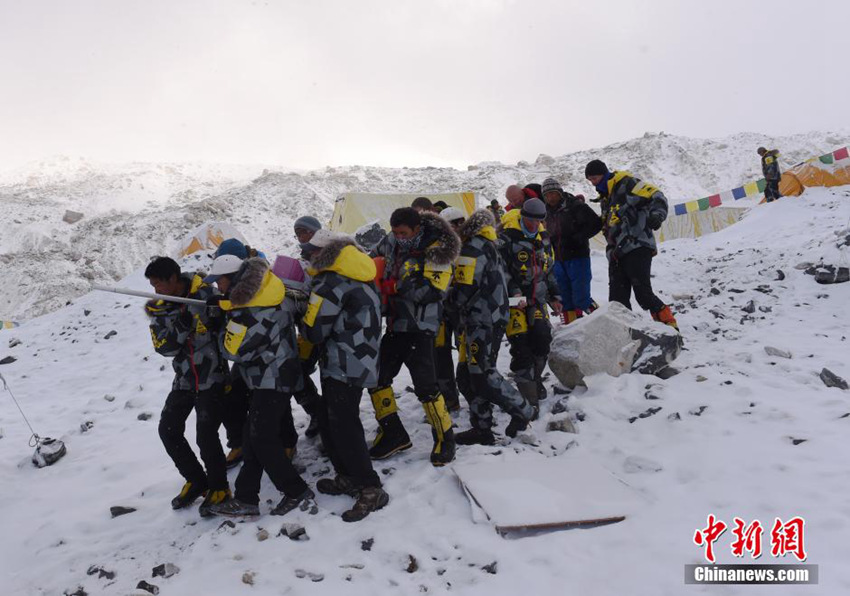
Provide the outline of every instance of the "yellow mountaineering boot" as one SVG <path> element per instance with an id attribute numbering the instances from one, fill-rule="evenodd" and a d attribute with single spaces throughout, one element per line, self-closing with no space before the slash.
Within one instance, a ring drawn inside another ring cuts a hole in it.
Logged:
<path id="1" fill-rule="evenodd" d="M 230 450 L 226 457 L 226 468 L 229 469 L 234 467 L 238 465 L 242 462 L 242 447 L 237 447 Z"/>
<path id="2" fill-rule="evenodd" d="M 191 505 L 197 498 L 206 494 L 207 490 L 207 486 L 205 481 L 201 482 L 189 482 L 187 481 L 182 488 L 179 494 L 170 502 L 173 509 L 181 509 Z"/>
<path id="3" fill-rule="evenodd" d="M 209 490 L 199 509 L 199 513 L 201 517 L 210 517 L 216 515 L 210 510 L 213 506 L 223 503 L 231 499 L 232 495 L 230 489 L 225 489 L 223 490 Z"/>
<path id="4" fill-rule="evenodd" d="M 392 387 L 384 387 L 371 392 L 371 397 L 379 427 L 376 437 L 370 450 L 371 459 L 384 459 L 398 452 L 408 449 L 412 446 L 409 436 L 398 415 L 398 409 Z"/>
<path id="5" fill-rule="evenodd" d="M 437 467 L 442 466 L 452 461 L 455 457 L 455 442 L 451 418 L 446 406 L 443 394 L 439 394 L 432 401 L 424 402 L 423 406 L 427 418 L 432 427 L 432 435 L 434 439 L 434 445 L 430 457 L 431 464 Z"/>

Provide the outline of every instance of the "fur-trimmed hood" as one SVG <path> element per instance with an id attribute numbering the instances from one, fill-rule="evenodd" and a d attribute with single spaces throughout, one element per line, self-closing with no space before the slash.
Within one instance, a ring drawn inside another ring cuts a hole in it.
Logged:
<path id="1" fill-rule="evenodd" d="M 421 214 L 421 223 L 423 230 L 422 246 L 424 246 L 424 254 L 425 260 L 438 265 L 448 265 L 454 262 L 460 253 L 461 245 L 460 239 L 451 227 L 449 223 L 438 215 L 426 212 Z"/>
<path id="2" fill-rule="evenodd" d="M 496 224 L 495 219 L 490 209 L 478 209 L 469 216 L 459 228 L 458 232 L 462 240 L 465 242 L 478 234 L 487 227 L 494 228 Z"/>
<path id="3" fill-rule="evenodd" d="M 348 237 L 344 237 L 333 241 L 315 253 L 310 261 L 311 267 L 309 273 L 314 276 L 326 271 L 334 272 L 354 280 L 363 282 L 374 281 L 377 272 L 374 261 L 358 246 L 354 240 Z"/>
<path id="4" fill-rule="evenodd" d="M 229 293 L 229 300 L 233 307 L 238 308 L 255 306 L 260 307 L 275 306 L 283 301 L 285 294 L 285 288 L 283 282 L 272 273 L 268 262 L 264 258 L 254 257 L 244 261 L 234 280 L 234 284 Z"/>

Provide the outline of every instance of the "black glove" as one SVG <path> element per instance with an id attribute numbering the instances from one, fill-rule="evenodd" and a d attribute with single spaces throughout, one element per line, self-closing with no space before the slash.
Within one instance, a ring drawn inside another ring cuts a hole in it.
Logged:
<path id="1" fill-rule="evenodd" d="M 658 230 L 663 223 L 664 219 L 662 215 L 656 212 L 652 212 L 649 216 L 647 220 L 648 226 L 653 230 Z"/>

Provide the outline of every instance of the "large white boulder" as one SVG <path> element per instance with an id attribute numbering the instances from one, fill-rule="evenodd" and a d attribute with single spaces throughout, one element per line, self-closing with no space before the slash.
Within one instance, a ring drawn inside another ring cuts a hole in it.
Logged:
<path id="1" fill-rule="evenodd" d="M 645 315 L 632 312 L 619 303 L 614 302 L 602 307 L 591 315 L 578 320 L 557 330 L 553 339 L 548 366 L 563 385 L 570 388 L 581 385 L 585 376 L 603 372 L 615 376 L 634 371 L 652 375 L 666 367 L 680 354 L 683 339 L 675 329 L 650 319 Z"/>

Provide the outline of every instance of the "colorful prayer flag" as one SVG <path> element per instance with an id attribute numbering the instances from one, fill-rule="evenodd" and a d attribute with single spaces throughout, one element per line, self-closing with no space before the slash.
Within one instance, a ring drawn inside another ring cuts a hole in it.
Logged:
<path id="1" fill-rule="evenodd" d="M 709 197 L 708 198 L 708 205 L 711 207 L 716 207 L 721 205 L 722 203 L 721 195 L 720 194 L 716 194 Z"/>
<path id="2" fill-rule="evenodd" d="M 731 191 L 734 199 L 737 200 L 741 199 L 746 197 L 747 193 L 744 188 L 745 187 L 740 187 L 736 188 Z"/>
<path id="3" fill-rule="evenodd" d="M 850 152 L 848 152 L 848 147 L 844 147 L 834 152 L 833 156 L 836 161 L 844 159 L 848 159 L 850 156 Z"/>

